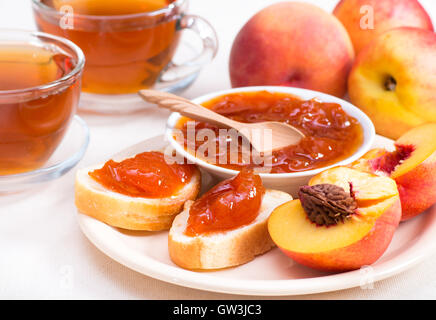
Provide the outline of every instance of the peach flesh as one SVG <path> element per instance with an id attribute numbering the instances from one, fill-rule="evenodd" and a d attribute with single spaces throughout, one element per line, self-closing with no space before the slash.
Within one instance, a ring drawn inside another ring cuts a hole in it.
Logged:
<path id="1" fill-rule="evenodd" d="M 329 227 L 321 227 L 309 221 L 308 217 L 303 217 L 301 223 L 312 229 L 310 233 L 314 234 L 321 231 L 323 235 L 319 236 L 317 241 L 308 240 L 306 237 L 294 241 L 301 244 L 299 247 L 292 246 L 284 240 L 280 233 L 273 230 L 273 224 L 277 225 L 280 224 L 284 229 L 292 223 L 284 221 L 274 221 L 275 219 L 280 220 L 280 217 L 274 216 L 270 216 L 269 226 L 270 234 L 273 240 L 282 252 L 297 262 L 308 267 L 323 271 L 334 272 L 339 272 L 353 270 L 357 269 L 365 265 L 369 265 L 377 261 L 386 250 L 390 243 L 400 220 L 401 214 L 401 204 L 398 196 L 384 201 L 384 204 L 389 208 L 383 208 L 385 211 L 372 222 L 366 221 L 351 220 L 351 222 Z M 301 215 L 305 214 L 298 200 L 292 200 L 296 203 L 294 206 L 299 208 L 295 209 Z M 288 207 L 290 203 L 281 206 L 283 214 L 294 211 Z M 291 233 L 298 234 L 299 230 L 288 229 L 286 231 L 289 236 Z M 309 241 L 312 247 L 308 250 L 304 248 Z M 325 246 L 319 250 L 314 247 L 317 246 Z M 339 245 L 343 241 L 343 247 Z"/>
<path id="2" fill-rule="evenodd" d="M 401 216 L 401 203 L 395 181 L 388 177 L 382 177 L 355 169 L 343 167 L 336 167 L 325 171 L 312 178 L 308 185 L 328 183 L 341 187 L 352 194 L 359 205 L 354 214 L 343 221 L 331 226 L 319 226 L 310 220 L 299 200 L 293 200 L 275 209 L 269 218 L 268 226 L 271 237 L 276 244 L 283 252 L 296 261 L 309 267 L 325 271 L 344 271 L 357 269 L 364 265 L 372 264 L 385 252 L 399 223 Z"/>
<path id="3" fill-rule="evenodd" d="M 336 167 L 322 172 L 312 178 L 309 182 L 309 186 L 326 183 L 333 184 L 342 187 L 347 192 L 353 193 L 359 207 L 365 207 L 377 201 L 389 198 L 398 194 L 397 186 L 394 180 L 390 178 L 376 175 L 372 173 L 364 172 L 353 168 L 341 167 Z"/>
<path id="4" fill-rule="evenodd" d="M 399 145 L 395 145 L 396 149 L 395 151 L 385 153 L 384 155 L 374 159 L 369 160 L 369 163 L 373 172 L 381 171 L 385 173 L 389 176 L 394 172 L 398 165 L 399 165 L 404 161 L 409 158 L 410 158 L 415 148 L 413 145 L 404 145 L 406 146 Z"/>
<path id="5" fill-rule="evenodd" d="M 382 149 L 373 149 L 366 153 L 363 157 L 352 164 L 350 167 L 363 171 L 390 177 L 396 181 L 402 204 L 402 221 L 407 220 L 425 211 L 436 203 L 436 123 L 430 123 L 419 126 L 408 131 L 395 142 L 396 150 L 392 152 Z"/>
<path id="6" fill-rule="evenodd" d="M 404 161 L 412 158 L 413 152 L 408 155 L 410 151 L 410 147 L 408 147 L 409 151 L 399 151 L 397 145 L 397 151 L 389 152 L 383 149 L 374 149 L 370 151 L 362 158 L 351 165 L 353 168 L 382 175 L 390 176 L 396 181 L 402 205 L 402 221 L 410 219 L 423 212 L 433 205 L 436 201 L 436 152 L 425 160 L 409 170 L 400 170 Z"/>

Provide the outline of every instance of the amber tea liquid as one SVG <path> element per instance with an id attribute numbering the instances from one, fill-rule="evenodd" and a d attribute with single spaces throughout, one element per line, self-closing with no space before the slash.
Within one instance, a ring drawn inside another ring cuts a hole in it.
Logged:
<path id="1" fill-rule="evenodd" d="M 83 78 L 82 91 L 101 94 L 118 94 L 135 93 L 141 89 L 152 87 L 157 80 L 160 73 L 171 60 L 178 43 L 179 36 L 176 30 L 176 18 L 162 21 L 162 16 L 158 17 L 145 15 L 134 18 L 116 18 L 117 16 L 135 14 L 158 10 L 167 6 L 174 0 L 42 0 L 43 3 L 59 11 L 63 5 L 67 5 L 74 9 L 72 17 L 73 29 L 61 28 L 59 20 L 52 20 L 40 12 L 35 12 L 36 23 L 41 31 L 68 38 L 78 45 L 85 52 L 86 62 Z"/>
<path id="2" fill-rule="evenodd" d="M 73 59 L 65 53 L 29 44 L 0 44 L 0 175 L 14 174 L 32 170 L 41 167 L 48 159 L 60 142 L 75 111 L 80 92 L 80 83 L 53 94 L 38 95 L 38 89 L 33 90 L 35 94 L 33 99 L 23 99 L 5 98 L 9 94 L 4 90 L 19 90 L 37 87 L 57 80 L 69 73 L 75 66 Z"/>

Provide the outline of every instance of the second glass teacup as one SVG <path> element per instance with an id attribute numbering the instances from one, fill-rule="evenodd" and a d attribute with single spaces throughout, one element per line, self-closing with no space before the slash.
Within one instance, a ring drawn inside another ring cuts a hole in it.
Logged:
<path id="1" fill-rule="evenodd" d="M 85 93 L 82 97 L 81 108 L 101 112 L 124 112 L 139 108 L 131 103 L 138 100 L 136 93 L 141 89 L 153 87 L 165 91 L 176 92 L 189 86 L 202 66 L 212 60 L 217 50 L 217 38 L 215 32 L 208 22 L 199 17 L 186 14 L 188 0 L 125 0 L 121 1 L 107 0 L 33 0 L 34 14 L 38 28 L 42 31 L 65 37 L 77 44 L 84 51 L 86 58 L 82 89 Z M 195 57 L 180 65 L 172 62 L 175 51 L 179 47 L 180 31 L 186 29 L 194 31 L 202 41 L 202 51 Z"/>

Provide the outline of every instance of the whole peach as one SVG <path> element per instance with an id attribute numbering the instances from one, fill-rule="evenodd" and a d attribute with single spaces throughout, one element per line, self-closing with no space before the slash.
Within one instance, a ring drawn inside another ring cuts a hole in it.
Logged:
<path id="1" fill-rule="evenodd" d="M 341 97 L 346 93 L 347 79 L 354 57 L 354 52 L 351 41 L 345 29 L 334 16 L 313 5 L 295 2 L 282 2 L 266 7 L 251 18 L 239 32 L 234 41 L 230 55 L 229 68 L 232 87 L 263 85 L 277 85 L 299 87 L 315 90 Z"/>
<path id="2" fill-rule="evenodd" d="M 347 30 L 353 43 L 356 55 L 372 40 L 378 35 L 388 30 L 399 27 L 415 27 L 433 31 L 433 26 L 430 17 L 417 0 L 341 0 L 337 5 L 333 13 L 340 20 Z"/>
<path id="3" fill-rule="evenodd" d="M 375 126 L 377 133 L 392 139 L 396 139 L 412 128 L 428 122 L 436 122 L 436 34 L 430 31 L 416 28 L 404 27 L 390 30 L 378 36 L 360 52 L 355 61 L 349 76 L 348 84 L 349 96 L 352 103 L 363 110 L 371 119 Z"/>

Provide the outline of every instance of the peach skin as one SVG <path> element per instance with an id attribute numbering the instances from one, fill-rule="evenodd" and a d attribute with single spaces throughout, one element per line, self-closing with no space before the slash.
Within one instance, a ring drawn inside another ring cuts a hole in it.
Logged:
<path id="1" fill-rule="evenodd" d="M 412 128 L 427 122 L 436 122 L 436 34 L 427 30 L 403 27 L 385 32 L 369 44 L 358 56 L 354 64 L 348 80 L 349 96 L 352 103 L 364 111 L 374 123 L 377 133 L 392 139 L 396 139 Z"/>
<path id="2" fill-rule="evenodd" d="M 283 252 L 297 262 L 312 268 L 325 271 L 344 271 L 357 269 L 363 266 L 373 264 L 385 251 L 390 243 L 401 218 L 401 205 L 395 181 L 387 177 L 381 177 L 350 168 L 342 167 L 336 167 L 325 171 L 311 179 L 309 186 L 305 186 L 300 189 L 300 199 L 288 202 L 275 209 L 269 218 L 268 227 L 272 239 Z"/>
<path id="3" fill-rule="evenodd" d="M 360 159 L 354 162 L 351 166 L 356 169 L 377 174 L 381 176 L 388 176 L 394 179 L 397 183 L 402 205 L 402 221 L 407 220 L 421 213 L 436 203 L 436 123 L 429 123 L 417 127 L 407 132 L 396 141 L 394 151 L 388 151 L 384 149 L 374 149 L 369 151 Z"/>
<path id="4" fill-rule="evenodd" d="M 391 29 L 402 27 L 415 27 L 433 31 L 433 27 L 431 19 L 425 10 L 417 0 L 341 0 L 334 9 L 333 14 L 340 20 L 347 30 L 353 43 L 356 54 L 357 54 L 376 37 L 382 33 Z"/>
<path id="5" fill-rule="evenodd" d="M 262 85 L 274 85 L 298 87 L 315 90 L 341 97 L 346 93 L 347 79 L 354 57 L 354 52 L 351 41 L 345 29 L 334 16 L 314 5 L 296 2 L 282 2 L 266 7 L 251 18 L 243 27 L 234 40 L 230 55 L 229 68 L 232 87 L 238 87 Z"/>

